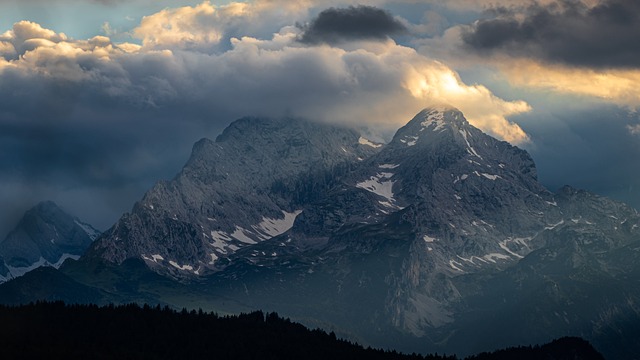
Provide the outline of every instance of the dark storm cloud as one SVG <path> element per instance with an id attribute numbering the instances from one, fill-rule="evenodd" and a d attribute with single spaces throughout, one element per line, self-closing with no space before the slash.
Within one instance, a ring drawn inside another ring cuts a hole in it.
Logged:
<path id="1" fill-rule="evenodd" d="M 605 0 L 594 7 L 590 8 L 576 1 L 564 0 L 545 7 L 538 5 L 528 8 L 523 19 L 518 18 L 518 14 L 504 8 L 493 10 L 493 18 L 479 21 L 463 33 L 462 39 L 468 47 L 477 51 L 489 53 L 497 51 L 512 55 L 538 58 L 543 60 L 571 65 L 604 68 L 636 68 L 640 66 L 640 0 Z"/>
<path id="2" fill-rule="evenodd" d="M 377 39 L 382 40 L 394 35 L 402 34 L 407 31 L 406 27 L 392 16 L 389 12 L 375 7 L 361 5 L 356 7 L 352 6 L 345 8 L 330 8 L 323 11 L 307 25 L 303 28 L 304 32 L 300 38 L 301 42 L 310 44 L 327 43 L 334 43 L 347 40 Z"/>
<path id="3" fill-rule="evenodd" d="M 130 104 L 116 104 L 90 89 L 71 84 L 67 86 L 57 86 L 41 81 L 39 86 L 23 82 L 21 87 L 13 84 L 23 95 L 27 92 L 30 96 L 15 97 L 7 96 L 0 99 L 0 193 L 0 236 L 7 233 L 26 209 L 40 201 L 50 199 L 67 206 L 72 213 L 104 230 L 157 180 L 171 178 L 180 168 L 188 157 L 191 143 L 200 137 L 217 133 L 208 134 L 205 126 L 199 126 L 192 121 L 176 125 L 176 120 L 191 114 L 171 107 L 156 108 Z"/>

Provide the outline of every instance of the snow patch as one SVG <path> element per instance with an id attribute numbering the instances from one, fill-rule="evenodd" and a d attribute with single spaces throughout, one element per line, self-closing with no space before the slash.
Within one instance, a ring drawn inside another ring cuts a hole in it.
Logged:
<path id="1" fill-rule="evenodd" d="M 33 270 L 39 267 L 43 266 L 52 265 L 42 257 L 40 257 L 40 259 L 29 266 L 25 267 L 13 267 L 7 264 L 5 265 L 9 271 L 10 276 L 8 277 L 13 278 L 20 277 L 28 272 Z"/>
<path id="2" fill-rule="evenodd" d="M 400 165 L 398 164 L 382 164 L 378 166 L 378 168 L 387 169 L 393 169 L 398 167 Z"/>
<path id="3" fill-rule="evenodd" d="M 208 254 L 210 255 L 211 259 L 208 264 L 211 265 L 213 265 L 218 258 L 220 258 L 216 255 L 218 254 L 212 253 Z"/>
<path id="4" fill-rule="evenodd" d="M 508 242 L 512 242 L 512 239 L 510 238 L 507 239 L 499 242 L 499 246 L 508 253 L 518 258 L 522 258 L 524 257 L 514 252 L 510 249 L 508 248 L 507 244 Z"/>
<path id="5" fill-rule="evenodd" d="M 551 202 L 547 201 L 545 201 L 548 205 L 557 207 L 557 202 L 555 201 Z"/>
<path id="6" fill-rule="evenodd" d="M 419 131 L 423 131 L 428 128 L 432 128 L 432 131 L 445 130 L 446 123 L 444 120 L 444 112 L 439 109 L 435 109 L 429 113 L 421 123 L 422 129 Z"/>
<path id="7" fill-rule="evenodd" d="M 431 243 L 437 240 L 436 238 L 430 237 L 428 235 L 424 235 L 423 238 L 425 242 L 430 243 Z"/>
<path id="8" fill-rule="evenodd" d="M 546 230 L 550 230 L 554 229 L 558 226 L 564 224 L 564 220 L 561 220 L 561 221 L 555 224 L 551 224 L 544 228 Z"/>
<path id="9" fill-rule="evenodd" d="M 378 148 L 382 146 L 382 144 L 378 144 L 374 143 L 367 139 L 361 136 L 360 135 L 358 142 L 358 143 L 362 145 L 366 145 L 374 148 Z"/>
<path id="10" fill-rule="evenodd" d="M 482 173 L 481 175 L 488 179 L 495 181 L 498 178 L 502 178 L 498 175 L 494 175 L 485 173 Z"/>
<path id="11" fill-rule="evenodd" d="M 185 271 L 193 271 L 193 266 L 189 265 L 184 265 L 180 266 L 177 262 L 171 260 L 170 262 L 169 260 L 170 265 L 171 265 L 180 270 Z"/>
<path id="12" fill-rule="evenodd" d="M 220 231 L 211 231 L 211 237 L 213 241 L 214 242 L 210 243 L 212 246 L 220 250 L 224 253 L 226 253 L 225 247 L 227 247 L 227 242 L 232 240 L 232 239 L 227 233 Z"/>
<path id="13" fill-rule="evenodd" d="M 263 216 L 262 221 L 258 224 L 251 227 L 259 233 L 260 240 L 265 240 L 274 237 L 283 233 L 289 230 L 293 225 L 296 218 L 303 210 L 297 210 L 290 213 L 282 210 L 283 215 L 283 219 L 276 219 L 264 217 Z"/>
<path id="14" fill-rule="evenodd" d="M 248 237 L 245 233 L 246 230 L 242 227 L 236 226 L 234 231 L 231 235 L 231 237 L 235 238 L 235 239 L 244 243 L 251 244 L 256 244 L 256 241 Z"/>
<path id="15" fill-rule="evenodd" d="M 489 253 L 491 254 L 484 255 L 482 258 L 493 263 L 496 263 L 495 259 L 502 260 L 508 260 L 512 259 L 508 256 L 504 254 L 498 253 Z"/>
<path id="16" fill-rule="evenodd" d="M 459 129 L 460 134 L 462 135 L 466 143 L 467 147 L 467 151 L 468 153 L 481 159 L 483 159 L 470 144 L 468 140 L 468 136 L 469 136 L 466 130 L 465 129 L 461 129 L 460 131 Z"/>
<path id="17" fill-rule="evenodd" d="M 160 255 L 159 254 L 151 255 L 151 257 L 147 257 L 146 255 L 142 254 L 141 257 L 145 260 L 151 262 L 158 263 L 159 259 L 161 261 L 165 259 Z"/>
<path id="18" fill-rule="evenodd" d="M 455 270 L 461 272 L 465 272 L 462 269 L 455 265 L 463 266 L 462 265 L 461 263 L 454 260 L 450 260 L 449 263 L 450 266 Z"/>
<path id="19" fill-rule="evenodd" d="M 419 138 L 418 136 L 407 136 L 405 140 L 406 140 L 407 147 L 408 146 L 414 146 Z"/>
<path id="20" fill-rule="evenodd" d="M 56 268 L 56 269 L 60 267 L 64 261 L 70 258 L 76 260 L 80 258 L 80 256 L 67 253 L 64 253 L 55 263 L 51 263 L 42 257 L 37 261 L 26 267 L 13 267 L 7 264 L 5 265 L 9 272 L 5 280 L 19 277 L 37 268 L 44 266 L 50 266 Z"/>
<path id="21" fill-rule="evenodd" d="M 75 255 L 67 253 L 64 253 L 59 259 L 56 263 L 52 264 L 53 267 L 57 269 L 63 264 L 65 260 L 70 259 L 77 260 L 81 257 L 79 255 Z"/>
<path id="22" fill-rule="evenodd" d="M 394 181 L 383 179 L 389 179 L 395 174 L 386 172 L 382 172 L 375 175 L 376 176 L 372 176 L 367 180 L 363 181 L 356 184 L 356 187 L 361 188 L 374 193 L 387 199 L 387 203 L 394 204 L 395 202 L 393 188 Z"/>
<path id="23" fill-rule="evenodd" d="M 87 224 L 81 222 L 77 220 L 73 220 L 87 235 L 92 241 L 96 239 L 101 233 Z"/>

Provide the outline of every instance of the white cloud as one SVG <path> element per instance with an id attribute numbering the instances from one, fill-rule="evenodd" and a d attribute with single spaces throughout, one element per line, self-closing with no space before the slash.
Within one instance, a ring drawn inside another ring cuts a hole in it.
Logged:
<path id="1" fill-rule="evenodd" d="M 628 125 L 627 128 L 632 135 L 640 135 L 640 124 L 636 124 L 638 125 Z"/>
<path id="2" fill-rule="evenodd" d="M 260 0 L 252 2 L 232 2 L 226 5 L 216 6 L 207 0 L 197 5 L 165 9 L 154 14 L 144 17 L 138 27 L 133 30 L 133 35 L 141 40 L 145 48 L 177 48 L 213 52 L 218 50 L 218 45 L 223 50 L 228 49 L 228 42 L 232 37 L 253 36 L 268 34 L 286 25 L 292 25 L 296 20 L 305 18 L 309 9 L 310 1 L 301 0 L 297 1 L 265 0 Z"/>

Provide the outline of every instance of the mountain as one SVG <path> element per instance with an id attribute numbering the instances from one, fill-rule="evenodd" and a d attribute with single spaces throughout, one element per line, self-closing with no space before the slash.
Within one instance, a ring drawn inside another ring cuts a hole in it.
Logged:
<path id="1" fill-rule="evenodd" d="M 194 145 L 192 155 L 183 169 L 173 180 L 156 184 L 134 207 L 130 214 L 126 214 L 93 245 L 89 255 L 117 263 L 133 257 L 144 259 L 149 266 L 160 272 L 179 277 L 207 274 L 216 269 L 216 260 L 229 255 L 241 248 L 261 242 L 288 230 L 305 205 L 326 189 L 331 187 L 335 179 L 375 152 L 375 144 L 363 141 L 357 132 L 344 128 L 291 119 L 276 120 L 253 118 L 243 118 L 230 125 L 214 142 L 204 138 Z"/>
<path id="2" fill-rule="evenodd" d="M 82 259 L 67 262 L 59 269 L 66 277 L 55 280 L 67 288 L 98 290 L 101 303 L 137 301 L 234 313 L 259 309 L 276 311 L 312 327 L 318 326 L 364 344 L 423 353 L 442 352 L 466 355 L 508 346 L 547 342 L 562 336 L 584 336 L 609 358 L 628 359 L 639 358 L 640 304 L 640 214 L 629 206 L 569 186 L 552 193 L 538 182 L 535 164 L 526 151 L 490 137 L 468 123 L 461 111 L 440 105 L 423 110 L 398 131 L 387 145 L 372 143 L 353 130 L 299 120 L 246 118 L 232 123 L 214 142 L 204 139 L 195 144 L 190 160 L 173 180 L 156 184 L 129 212 L 92 244 Z M 41 277 L 33 276 L 0 286 L 0 294 L 11 286 L 21 293 L 10 302 L 27 302 L 35 298 L 23 289 L 45 283 Z"/>
<path id="3" fill-rule="evenodd" d="M 100 233 L 90 225 L 66 213 L 50 200 L 38 204 L 26 212 L 17 225 L 0 244 L 0 282 L 20 276 L 38 267 L 45 265 L 59 267 L 68 258 L 79 258 Z"/>

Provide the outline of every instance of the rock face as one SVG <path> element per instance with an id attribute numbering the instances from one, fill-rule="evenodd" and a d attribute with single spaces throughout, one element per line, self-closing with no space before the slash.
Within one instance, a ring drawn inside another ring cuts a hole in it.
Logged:
<path id="1" fill-rule="evenodd" d="M 171 181 L 158 183 L 134 207 L 130 214 L 126 214 L 92 247 L 90 255 L 118 263 L 133 257 L 142 257 L 153 269 L 180 277 L 206 274 L 215 270 L 218 258 L 228 256 L 243 247 L 261 242 L 288 230 L 305 205 L 331 186 L 338 177 L 375 152 L 375 144 L 362 144 L 358 132 L 338 127 L 291 119 L 276 120 L 252 118 L 243 118 L 230 125 L 214 142 L 204 138 L 195 144 L 191 157 L 180 173 Z"/>
<path id="2" fill-rule="evenodd" d="M 181 290 L 188 288 L 215 311 L 275 310 L 313 326 L 322 326 L 363 343 L 411 351 L 468 354 L 508 346 L 548 341 L 564 335 L 584 336 L 613 358 L 635 358 L 627 354 L 640 354 L 636 339 L 640 334 L 640 216 L 634 208 L 568 186 L 553 194 L 538 183 L 534 162 L 526 152 L 489 136 L 469 124 L 459 110 L 435 106 L 421 111 L 385 145 L 373 143 L 351 130 L 292 119 L 275 120 L 248 118 L 236 121 L 213 142 L 205 139 L 197 143 L 187 164 L 173 180 L 159 183 L 92 246 L 70 274 L 85 285 L 104 286 L 79 273 L 103 260 L 116 265 L 131 259 L 142 259 L 154 272 L 183 280 Z M 194 303 L 177 301 L 173 294 L 161 299 L 180 307 Z"/>
<path id="3" fill-rule="evenodd" d="M 59 267 L 66 258 L 79 258 L 100 233 L 96 229 L 61 210 L 55 203 L 49 201 L 40 203 L 26 213 L 18 224 L 0 244 L 0 277 L 2 281 L 20 276 L 31 270 L 44 265 Z"/>

